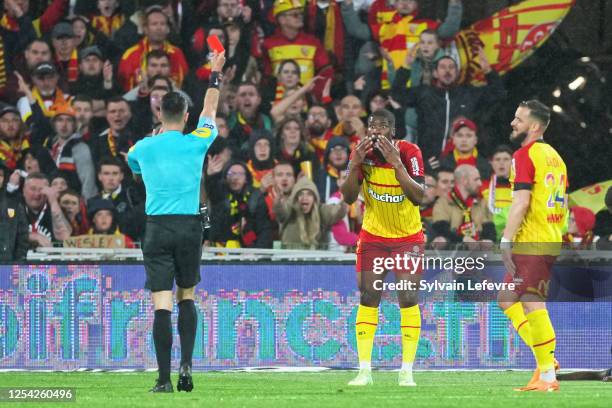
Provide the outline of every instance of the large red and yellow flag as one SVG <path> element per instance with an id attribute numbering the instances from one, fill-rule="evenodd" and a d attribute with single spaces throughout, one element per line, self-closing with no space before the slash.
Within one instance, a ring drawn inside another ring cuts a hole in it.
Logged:
<path id="1" fill-rule="evenodd" d="M 520 3 L 502 10 L 491 16 L 475 23 L 468 28 L 458 33 L 450 47 L 451 54 L 455 56 L 461 67 L 461 82 L 469 82 L 475 84 L 484 84 L 484 77 L 479 64 L 478 50 L 483 46 L 487 57 L 492 67 L 501 75 L 509 71 L 524 61 L 549 38 L 568 13 L 576 0 L 525 0 Z"/>
<path id="2" fill-rule="evenodd" d="M 585 187 L 569 194 L 569 207 L 579 206 L 588 208 L 596 214 L 600 211 L 606 208 L 605 201 L 605 197 L 608 189 L 612 187 L 612 180 L 608 180 Z"/>

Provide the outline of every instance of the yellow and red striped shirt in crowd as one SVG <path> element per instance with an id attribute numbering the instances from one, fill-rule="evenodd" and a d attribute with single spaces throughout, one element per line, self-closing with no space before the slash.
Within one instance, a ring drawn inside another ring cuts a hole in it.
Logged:
<path id="1" fill-rule="evenodd" d="M 417 242 L 423 242 L 422 225 L 419 206 L 411 202 L 405 195 L 399 182 L 396 177 L 394 168 L 390 164 L 381 161 L 372 155 L 368 155 L 361 166 L 359 179 L 362 183 L 362 193 L 365 204 L 365 212 L 359 241 L 394 241 L 403 240 Z M 393 142 L 400 152 L 400 157 L 410 176 L 422 184 L 424 176 L 424 170 L 421 152 L 417 145 L 401 140 Z"/>
<path id="2" fill-rule="evenodd" d="M 140 79 L 139 74 L 146 71 L 146 56 L 152 49 L 146 37 L 145 38 L 135 45 L 125 51 L 119 64 L 118 73 L 118 79 L 121 86 L 126 92 L 135 87 L 138 83 Z M 170 62 L 171 71 L 170 78 L 179 89 L 189 69 L 189 67 L 182 51 L 168 42 L 164 42 L 163 51 L 168 54 Z"/>
<path id="3" fill-rule="evenodd" d="M 424 31 L 428 29 L 435 29 L 439 24 L 433 20 L 423 19 L 416 19 L 414 14 L 403 16 L 396 12 L 392 19 L 388 22 L 381 25 L 379 32 L 379 41 L 381 45 L 389 54 L 393 62 L 395 69 L 401 67 L 409 50 L 418 44 L 420 35 Z M 383 58 L 382 85 L 383 89 L 390 89 L 391 85 L 388 80 L 388 62 Z"/>
<path id="4" fill-rule="evenodd" d="M 515 243 L 560 243 L 562 239 L 562 230 L 565 225 L 568 211 L 567 210 L 566 191 L 569 184 L 566 166 L 563 160 L 554 148 L 542 140 L 538 140 L 522 147 L 514 153 L 512 163 L 510 180 L 514 191 L 525 189 L 531 190 L 531 197 L 529 207 L 521 225 L 514 239 Z"/>
<path id="5" fill-rule="evenodd" d="M 305 85 L 319 71 L 330 64 L 327 53 L 319 40 L 312 35 L 300 32 L 295 39 L 291 40 L 282 35 L 279 31 L 273 35 L 265 39 L 263 44 L 264 66 L 264 73 L 267 75 L 276 75 L 281 63 L 286 60 L 293 60 L 300 66 L 300 82 Z M 333 76 L 333 71 L 328 70 L 320 74 L 327 77 Z"/>

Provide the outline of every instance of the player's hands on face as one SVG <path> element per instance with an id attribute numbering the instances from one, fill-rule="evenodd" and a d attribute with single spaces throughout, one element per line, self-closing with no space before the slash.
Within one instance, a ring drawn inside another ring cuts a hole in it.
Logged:
<path id="1" fill-rule="evenodd" d="M 211 70 L 214 71 L 218 72 L 222 72 L 224 64 L 225 64 L 225 51 L 224 51 L 220 53 L 213 52 L 211 60 Z"/>
<path id="2" fill-rule="evenodd" d="M 382 136 L 377 138 L 376 142 L 374 143 L 374 147 L 378 149 L 388 163 L 394 166 L 398 166 L 402 164 L 401 162 L 400 153 L 397 147 L 386 137 Z"/>
<path id="3" fill-rule="evenodd" d="M 369 138 L 363 138 L 357 145 L 354 150 L 351 161 L 354 165 L 358 165 L 362 164 L 367 154 L 371 152 L 373 147 L 373 141 Z"/>

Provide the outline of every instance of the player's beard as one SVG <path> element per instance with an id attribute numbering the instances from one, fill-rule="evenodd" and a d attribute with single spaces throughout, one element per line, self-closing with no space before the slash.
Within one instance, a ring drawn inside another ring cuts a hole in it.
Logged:
<path id="1" fill-rule="evenodd" d="M 514 138 L 512 133 L 510 136 L 510 142 L 515 145 L 517 146 L 521 146 L 524 141 L 527 137 L 528 136 L 527 132 L 520 132 L 522 133 L 518 133 Z"/>

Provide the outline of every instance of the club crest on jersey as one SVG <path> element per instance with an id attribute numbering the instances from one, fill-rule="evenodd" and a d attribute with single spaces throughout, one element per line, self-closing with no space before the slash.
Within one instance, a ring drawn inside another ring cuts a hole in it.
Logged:
<path id="1" fill-rule="evenodd" d="M 392 195 L 387 193 L 383 194 L 379 194 L 370 188 L 368 188 L 368 192 L 372 198 L 373 198 L 377 201 L 383 202 L 386 203 L 400 203 L 405 199 L 405 195 Z"/>

